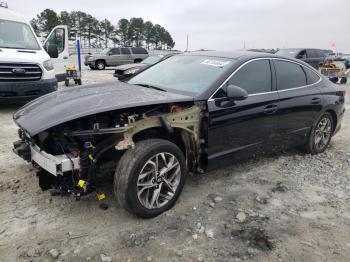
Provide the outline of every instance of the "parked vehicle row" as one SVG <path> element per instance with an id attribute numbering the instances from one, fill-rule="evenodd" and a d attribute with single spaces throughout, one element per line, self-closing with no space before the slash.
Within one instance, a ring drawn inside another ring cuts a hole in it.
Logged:
<path id="1" fill-rule="evenodd" d="M 296 59 L 270 54 L 247 52 L 224 53 L 214 51 L 187 53 L 173 56 L 139 73 L 126 82 L 117 81 L 75 88 L 46 95 L 24 106 L 14 114 L 14 120 L 18 126 L 20 140 L 14 143 L 14 152 L 38 168 L 39 185 L 44 189 L 56 188 L 58 195 L 71 193 L 79 198 L 95 189 L 97 178 L 113 179 L 115 195 L 119 204 L 140 217 L 153 217 L 172 207 L 182 191 L 188 172 L 205 172 L 215 167 L 234 162 L 244 154 L 263 152 L 297 146 L 312 154 L 322 153 L 327 148 L 333 135 L 340 129 L 344 111 L 345 86 L 333 84 L 310 65 Z"/>

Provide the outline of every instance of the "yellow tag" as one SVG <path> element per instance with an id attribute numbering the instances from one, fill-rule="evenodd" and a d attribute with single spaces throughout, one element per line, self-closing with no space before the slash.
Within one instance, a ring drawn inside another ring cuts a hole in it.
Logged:
<path id="1" fill-rule="evenodd" d="M 78 186 L 82 188 L 84 187 L 85 183 L 85 181 L 83 180 L 79 180 L 78 182 Z"/>
<path id="2" fill-rule="evenodd" d="M 98 201 L 99 200 L 104 200 L 106 197 L 104 193 L 100 193 L 102 194 L 97 194 Z"/>
<path id="3" fill-rule="evenodd" d="M 93 157 L 90 153 L 89 158 L 91 161 L 95 159 Z"/>

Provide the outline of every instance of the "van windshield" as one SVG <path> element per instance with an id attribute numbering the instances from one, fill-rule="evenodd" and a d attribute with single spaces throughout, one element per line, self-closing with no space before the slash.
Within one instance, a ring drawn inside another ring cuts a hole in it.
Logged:
<path id="1" fill-rule="evenodd" d="M 28 24 L 0 19 L 0 48 L 24 49 L 37 50 L 41 49 L 33 32 Z"/>

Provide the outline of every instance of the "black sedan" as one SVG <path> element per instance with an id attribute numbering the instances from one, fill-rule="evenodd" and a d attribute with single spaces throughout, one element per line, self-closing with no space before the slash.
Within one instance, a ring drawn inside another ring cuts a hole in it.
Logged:
<path id="1" fill-rule="evenodd" d="M 163 54 L 155 55 L 151 56 L 143 60 L 142 62 L 138 63 L 126 64 L 118 66 L 117 66 L 113 75 L 113 76 L 118 78 L 118 80 L 125 81 L 130 78 L 134 75 L 141 72 L 142 71 L 153 65 L 158 63 L 172 56 L 177 53 L 170 53 L 172 54 L 161 55 Z"/>
<path id="2" fill-rule="evenodd" d="M 290 147 L 302 147 L 307 153 L 316 154 L 323 152 L 329 144 L 333 135 L 339 130 L 344 112 L 345 87 L 333 84 L 309 65 L 299 60 L 268 54 L 248 52 L 223 53 L 219 52 L 195 52 L 175 56 L 155 65 L 135 76 L 126 83 L 119 81 L 82 87 L 51 93 L 29 103 L 14 114 L 14 119 L 19 128 L 20 140 L 14 143 L 14 152 L 38 168 L 39 186 L 43 189 L 54 187 L 60 191 L 55 194 L 74 194 L 78 198 L 96 189 L 96 178 L 110 177 L 114 179 L 114 188 L 117 202 L 131 212 L 142 217 L 156 216 L 172 207 L 181 193 L 188 172 L 202 173 L 216 166 L 238 162 L 242 155 Z"/>

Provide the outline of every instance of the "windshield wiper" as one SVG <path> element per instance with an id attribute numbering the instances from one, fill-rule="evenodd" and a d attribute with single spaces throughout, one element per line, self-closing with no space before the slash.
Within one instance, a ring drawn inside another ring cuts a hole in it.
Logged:
<path id="1" fill-rule="evenodd" d="M 166 92 L 167 92 L 165 89 L 151 85 L 142 83 L 137 83 L 133 85 L 143 86 L 142 87 L 150 88 L 161 91 Z"/>

